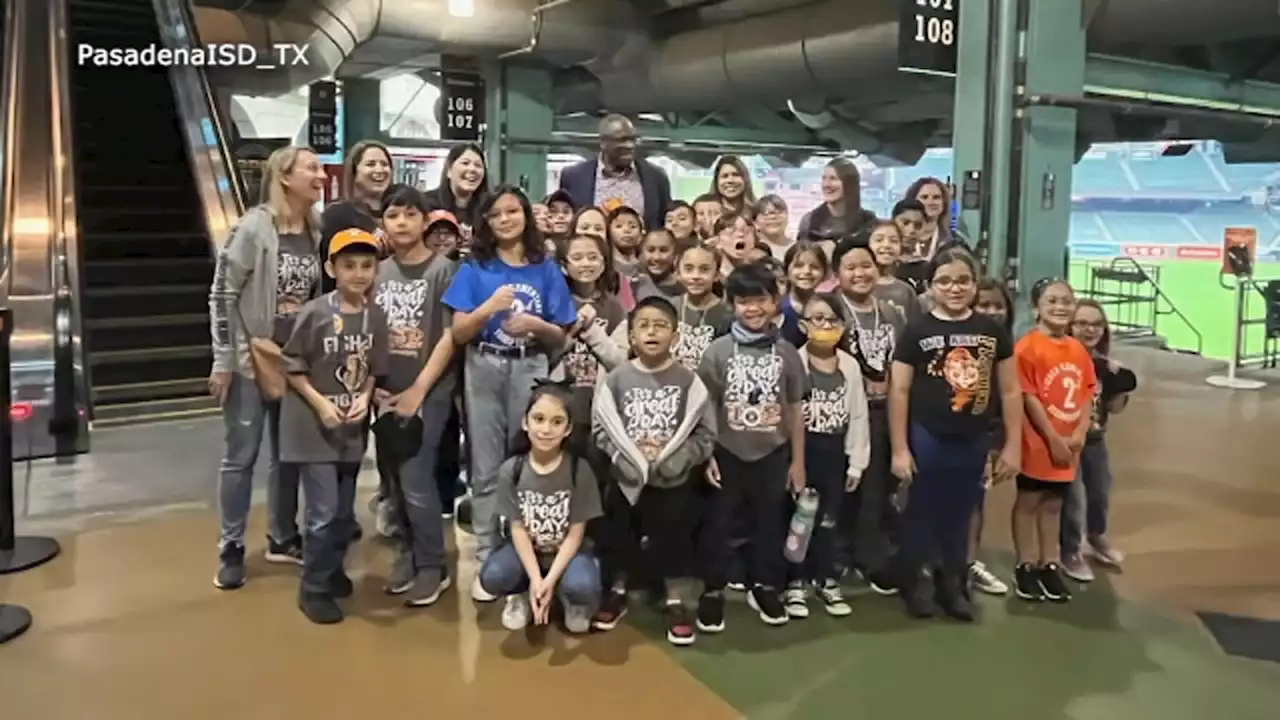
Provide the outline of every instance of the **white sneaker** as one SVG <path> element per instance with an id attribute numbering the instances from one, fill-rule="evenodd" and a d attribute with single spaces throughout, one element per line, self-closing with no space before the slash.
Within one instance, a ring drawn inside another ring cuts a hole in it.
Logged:
<path id="1" fill-rule="evenodd" d="M 1080 552 L 1073 555 L 1063 557 L 1061 565 L 1062 570 L 1066 575 L 1072 579 L 1082 583 L 1088 583 L 1094 581 L 1095 575 L 1093 571 Z"/>
<path id="2" fill-rule="evenodd" d="M 395 522 L 391 512 L 392 507 L 391 503 L 384 499 L 376 501 L 374 508 L 375 522 L 375 529 L 378 534 L 385 538 L 392 538 L 395 533 Z"/>
<path id="3" fill-rule="evenodd" d="M 826 612 L 833 617 L 846 617 L 852 614 L 852 609 L 843 596 L 842 588 L 837 581 L 830 580 L 826 583 L 817 587 L 817 593 L 824 605 Z"/>
<path id="4" fill-rule="evenodd" d="M 1103 537 L 1096 537 L 1091 539 L 1085 549 L 1085 553 L 1089 556 L 1110 567 L 1119 568 L 1123 563 L 1125 558 L 1124 553 L 1111 546 L 1109 542 Z"/>
<path id="5" fill-rule="evenodd" d="M 810 610 L 807 604 L 807 594 L 806 590 L 803 586 L 795 585 L 789 585 L 785 591 L 783 597 L 783 604 L 788 616 L 799 619 L 809 618 L 810 614 Z"/>
<path id="6" fill-rule="evenodd" d="M 973 587 L 986 594 L 997 596 L 1002 596 L 1008 593 L 1009 587 L 993 573 L 980 561 L 974 561 L 969 568 L 969 578 Z"/>
<path id="7" fill-rule="evenodd" d="M 566 631 L 572 634 L 585 634 L 589 632 L 591 628 L 592 614 L 585 607 L 570 605 L 566 605 L 564 609 L 564 623 Z"/>
<path id="8" fill-rule="evenodd" d="M 501 618 L 502 626 L 510 631 L 517 631 L 525 628 L 531 620 L 531 608 L 527 596 L 522 593 L 507 596 Z"/>
<path id="9" fill-rule="evenodd" d="M 481 584 L 478 574 L 474 579 L 471 585 L 471 597 L 475 602 L 488 603 L 496 601 L 499 597 L 486 591 Z"/>

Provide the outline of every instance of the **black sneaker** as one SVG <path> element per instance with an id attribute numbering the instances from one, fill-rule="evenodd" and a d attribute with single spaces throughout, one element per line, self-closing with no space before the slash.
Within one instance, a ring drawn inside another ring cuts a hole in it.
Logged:
<path id="1" fill-rule="evenodd" d="M 363 529 L 359 522 L 352 522 L 352 528 L 351 543 L 357 543 L 363 539 Z"/>
<path id="2" fill-rule="evenodd" d="M 692 645 L 696 639 L 695 625 L 688 610 L 679 602 L 667 603 L 665 610 L 667 634 L 668 641 L 673 645 L 681 647 Z"/>
<path id="3" fill-rule="evenodd" d="M 901 593 L 907 614 L 911 617 L 919 619 L 927 619 L 936 616 L 938 612 L 929 578 L 921 571 L 917 571 L 912 576 L 909 582 L 901 589 Z"/>
<path id="4" fill-rule="evenodd" d="M 226 545 L 220 553 L 220 567 L 213 581 L 214 586 L 221 590 L 234 590 L 243 586 L 246 579 L 244 559 L 244 547 L 239 545 Z"/>
<path id="5" fill-rule="evenodd" d="M 866 576 L 870 588 L 876 593 L 883 596 L 891 596 L 899 594 L 900 588 L 898 581 L 892 572 L 881 570 L 881 571 L 870 573 Z"/>
<path id="6" fill-rule="evenodd" d="M 1057 563 L 1049 563 L 1035 572 L 1044 598 L 1052 602 L 1068 602 L 1071 598 L 1071 592 L 1063 577 L 1060 567 Z"/>
<path id="7" fill-rule="evenodd" d="M 268 537 L 268 545 L 263 557 L 268 562 L 278 564 L 292 564 L 301 566 L 303 562 L 302 542 L 300 537 L 295 537 L 285 542 L 278 542 Z"/>
<path id="8" fill-rule="evenodd" d="M 789 620 L 789 616 L 777 590 L 771 587 L 762 585 L 754 585 L 749 593 L 747 599 L 749 607 L 758 613 L 761 620 L 767 625 L 776 626 L 786 625 Z"/>
<path id="9" fill-rule="evenodd" d="M 725 621 L 724 612 L 725 600 L 722 590 L 721 592 L 705 593 L 700 596 L 697 612 L 696 625 L 698 631 L 713 634 L 722 632 L 725 628 Z"/>
<path id="10" fill-rule="evenodd" d="M 600 631 L 613 631 L 627 612 L 628 595 L 624 592 L 611 591 L 603 601 L 592 620 L 591 627 Z"/>
<path id="11" fill-rule="evenodd" d="M 936 601 L 938 606 L 947 616 L 962 622 L 973 622 L 975 618 L 975 611 L 967 589 L 967 568 L 960 573 L 937 571 L 934 575 L 934 582 L 936 590 Z"/>
<path id="12" fill-rule="evenodd" d="M 339 569 L 330 580 L 330 590 L 334 598 L 342 599 L 349 598 L 354 594 L 354 585 L 352 581 L 346 573 L 344 569 Z"/>
<path id="13" fill-rule="evenodd" d="M 1021 563 L 1015 569 L 1015 595 L 1024 600 L 1034 602 L 1041 602 L 1045 600 L 1046 596 L 1040 581 L 1037 570 L 1029 563 Z"/>
<path id="14" fill-rule="evenodd" d="M 315 624 L 333 624 L 342 622 L 344 614 L 332 595 L 320 593 L 313 593 L 301 592 L 299 598 L 299 607 L 305 616 Z"/>

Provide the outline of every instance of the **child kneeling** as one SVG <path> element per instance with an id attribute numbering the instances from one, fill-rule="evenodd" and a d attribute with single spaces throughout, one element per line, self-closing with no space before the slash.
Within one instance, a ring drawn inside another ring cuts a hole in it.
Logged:
<path id="1" fill-rule="evenodd" d="M 702 478 L 715 445 L 714 414 L 707 389 L 695 373 L 682 365 L 672 354 L 679 319 L 675 308 L 667 298 L 654 294 L 639 301 L 628 319 L 630 343 L 636 358 L 613 369 L 597 387 L 593 409 L 593 433 L 600 448 L 610 457 L 613 478 L 606 492 L 606 539 L 602 556 L 608 593 L 592 625 L 601 630 L 612 630 L 627 610 L 626 576 L 645 566 L 664 582 L 667 637 L 672 644 L 685 647 L 695 641 L 694 623 L 683 597 L 692 593 L 696 488 L 690 477 Z"/>
<path id="2" fill-rule="evenodd" d="M 563 605 L 565 629 L 571 633 L 587 633 L 600 596 L 600 575 L 595 559 L 582 547 L 586 523 L 602 515 L 598 484 L 586 461 L 565 451 L 573 426 L 570 416 L 573 392 L 566 386 L 545 381 L 535 386 L 522 423 L 530 449 L 505 461 L 499 471 L 497 490 L 497 514 L 510 522 L 509 538 L 486 559 L 479 572 L 479 584 L 488 594 L 507 597 L 501 624 L 510 631 L 520 630 L 530 624 L 547 625 L 554 594 Z"/>

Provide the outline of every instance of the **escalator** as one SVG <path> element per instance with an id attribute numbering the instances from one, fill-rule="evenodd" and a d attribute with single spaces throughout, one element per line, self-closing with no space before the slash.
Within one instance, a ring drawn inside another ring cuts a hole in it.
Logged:
<path id="1" fill-rule="evenodd" d="M 69 71 L 76 198 L 83 265 L 83 325 L 94 421 L 97 426 L 192 415 L 212 406 L 204 388 L 211 360 L 207 295 L 213 271 L 211 245 L 167 68 L 159 67 L 101 67 L 75 61 L 75 48 L 85 45 L 101 48 L 139 48 L 162 45 L 153 0 L 68 0 Z"/>

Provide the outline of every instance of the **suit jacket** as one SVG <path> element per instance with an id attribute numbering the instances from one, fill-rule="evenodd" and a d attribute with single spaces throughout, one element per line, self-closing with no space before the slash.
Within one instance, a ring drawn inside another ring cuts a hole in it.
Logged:
<path id="1" fill-rule="evenodd" d="M 645 200 L 645 218 L 646 229 L 661 228 L 665 225 L 665 216 L 671 204 L 670 180 L 660 168 L 638 157 L 635 161 L 636 171 L 640 180 Z M 592 158 L 565 168 L 560 174 L 560 189 L 566 192 L 573 198 L 575 207 L 580 208 L 595 204 L 596 179 L 598 174 L 598 158 Z"/>

